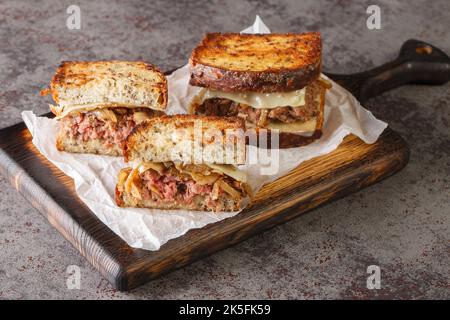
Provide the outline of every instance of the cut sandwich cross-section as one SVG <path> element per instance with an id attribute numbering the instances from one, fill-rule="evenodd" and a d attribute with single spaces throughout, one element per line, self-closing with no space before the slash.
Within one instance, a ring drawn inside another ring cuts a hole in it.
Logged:
<path id="1" fill-rule="evenodd" d="M 161 163 L 143 162 L 133 168 L 127 168 L 120 171 L 116 191 L 116 203 L 122 207 L 139 207 L 165 209 L 181 209 L 219 212 L 220 211 L 237 211 L 243 207 L 252 195 L 251 190 L 246 180 L 246 175 L 231 165 L 185 164 L 170 161 Z M 237 175 L 232 173 L 238 171 Z"/>
<path id="2" fill-rule="evenodd" d="M 116 190 L 116 201 L 119 206 L 126 207 L 140 207 L 166 209 L 182 209 L 208 211 L 236 211 L 242 208 L 249 200 L 252 195 L 251 189 L 248 184 L 246 174 L 238 169 L 235 165 L 245 163 L 245 152 L 244 121 L 237 117 L 221 118 L 185 115 L 155 117 L 145 121 L 135 128 L 128 137 L 124 149 L 125 160 L 134 163 L 132 167 L 123 169 L 119 174 Z M 200 147 L 199 153 L 195 152 L 196 147 Z"/>
<path id="3" fill-rule="evenodd" d="M 144 120 L 154 116 L 163 114 L 167 104 L 167 85 L 165 76 L 154 66 L 145 62 L 119 61 L 90 61 L 86 62 L 74 61 L 61 63 L 52 79 L 49 89 L 42 90 L 41 94 L 51 94 L 56 105 L 50 105 L 51 110 L 60 122 L 60 130 L 56 143 L 58 150 L 79 153 L 92 153 L 106 155 L 121 156 L 125 139 L 135 126 Z"/>

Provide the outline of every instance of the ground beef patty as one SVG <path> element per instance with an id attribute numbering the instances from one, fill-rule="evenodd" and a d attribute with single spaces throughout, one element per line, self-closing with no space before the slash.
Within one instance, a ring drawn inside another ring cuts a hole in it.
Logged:
<path id="1" fill-rule="evenodd" d="M 107 147 L 118 145 L 122 148 L 124 141 L 136 125 L 136 122 L 134 116 L 135 112 L 143 112 L 149 116 L 155 115 L 153 111 L 145 108 L 131 109 L 123 108 L 108 109 L 113 111 L 117 121 L 103 119 L 99 114 L 94 111 L 86 113 L 82 113 L 70 114 L 61 119 L 61 131 L 67 136 L 72 139 L 87 141 L 93 139 L 101 139 Z"/>
<path id="2" fill-rule="evenodd" d="M 274 120 L 289 123 L 299 121 L 306 121 L 319 115 L 319 102 L 315 98 L 325 90 L 325 88 L 320 81 L 315 81 L 306 87 L 305 98 L 305 105 L 297 107 L 292 107 L 288 106 L 269 109 L 258 109 L 223 98 L 214 98 L 205 100 L 202 104 L 195 107 L 195 113 L 202 115 L 235 116 L 243 117 L 248 122 L 262 126 L 266 123 L 266 119 L 260 118 L 263 116 L 267 118 L 267 120 Z"/>

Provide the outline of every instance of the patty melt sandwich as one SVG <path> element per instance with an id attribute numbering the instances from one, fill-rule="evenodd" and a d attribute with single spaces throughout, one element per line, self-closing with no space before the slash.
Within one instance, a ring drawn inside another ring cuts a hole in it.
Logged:
<path id="1" fill-rule="evenodd" d="M 300 34 L 262 34 L 208 33 L 194 50 L 190 58 L 191 85 L 205 88 L 193 99 L 189 112 L 200 115 L 236 116 L 244 119 L 248 128 L 279 130 L 280 148 L 295 147 L 307 144 L 321 136 L 322 132 L 325 91 L 332 86 L 327 81 L 321 78 L 321 39 L 318 31 Z"/>
<path id="2" fill-rule="evenodd" d="M 126 161 L 132 162 L 134 166 L 120 170 L 116 190 L 116 203 L 122 207 L 138 207 L 168 209 L 182 209 L 208 211 L 236 211 L 242 209 L 252 194 L 245 174 L 234 165 L 245 163 L 245 125 L 242 119 L 235 117 L 202 117 L 190 115 L 178 115 L 157 117 L 147 120 L 136 127 L 126 140 L 124 154 Z"/>
<path id="3" fill-rule="evenodd" d="M 50 83 L 50 88 L 41 91 L 42 96 L 51 93 L 56 106 L 50 105 L 51 110 L 60 122 L 60 131 L 57 138 L 57 150 L 79 153 L 90 153 L 106 155 L 121 156 L 124 141 L 137 124 L 153 116 L 163 114 L 167 104 L 167 84 L 165 76 L 153 65 L 143 62 L 117 61 L 101 61 L 85 62 L 74 61 L 70 62 L 63 62 L 58 68 Z"/>

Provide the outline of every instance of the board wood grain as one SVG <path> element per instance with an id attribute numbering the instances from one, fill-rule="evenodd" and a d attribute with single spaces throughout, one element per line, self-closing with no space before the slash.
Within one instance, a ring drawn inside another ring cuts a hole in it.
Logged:
<path id="1" fill-rule="evenodd" d="M 0 130 L 0 171 L 23 196 L 46 217 L 51 224 L 118 290 L 129 290 L 161 275 L 186 265 L 196 260 L 237 243 L 255 234 L 289 220 L 318 206 L 356 191 L 383 179 L 399 170 L 407 163 L 409 156 L 408 147 L 400 136 L 389 128 L 384 132 L 376 143 L 369 145 L 352 135 L 346 137 L 338 149 L 331 153 L 305 162 L 287 175 L 263 187 L 256 195 L 254 204 L 236 216 L 207 226 L 203 228 L 191 230 L 183 236 L 169 241 L 157 251 L 149 251 L 131 248 L 99 220 L 81 201 L 76 195 L 72 179 L 65 175 L 38 152 L 31 141 L 31 136 L 24 123 Z"/>

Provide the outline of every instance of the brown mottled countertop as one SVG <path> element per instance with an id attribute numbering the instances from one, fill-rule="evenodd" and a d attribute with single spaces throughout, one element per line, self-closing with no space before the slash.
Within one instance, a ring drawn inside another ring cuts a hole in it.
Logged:
<path id="1" fill-rule="evenodd" d="M 402 135 L 411 147 L 411 162 L 398 174 L 362 191 L 322 207 L 289 222 L 127 293 L 116 292 L 84 258 L 22 197 L 0 175 L 0 299 L 29 298 L 103 298 L 108 299 L 167 298 L 314 298 L 450 298 L 450 83 L 440 87 L 422 86 L 405 86 L 368 101 L 367 107 Z M 66 27 L 66 10 L 71 1 L 41 1 L 38 6 L 31 2 L 9 0 L 0 2 L 0 128 L 21 121 L 20 111 L 32 109 L 37 113 L 47 112 L 47 100 L 37 94 L 45 86 L 61 60 L 110 59 L 148 60 L 166 70 L 185 63 L 190 52 L 205 31 L 239 31 L 253 22 L 255 14 L 259 14 L 274 32 L 321 30 L 324 41 L 324 63 L 326 71 L 349 73 L 368 69 L 394 58 L 403 42 L 411 37 L 427 41 L 450 53 L 449 20 L 450 3 L 446 0 L 432 1 L 376 1 L 381 9 L 381 30 L 367 30 L 366 25 L 366 9 L 370 1 L 220 1 L 77 1 L 81 9 L 82 29 L 70 31 Z M 66 267 L 77 264 L 81 269 L 81 290 L 68 290 L 66 286 Z M 367 265 L 378 265 L 381 269 L 381 290 L 367 290 Z"/>

